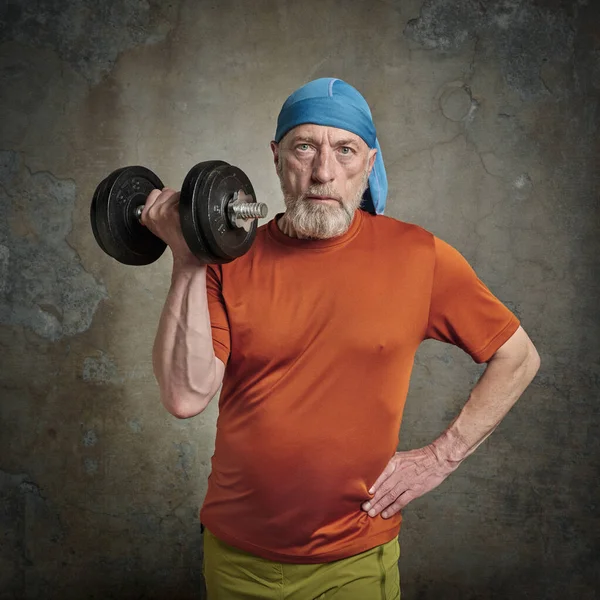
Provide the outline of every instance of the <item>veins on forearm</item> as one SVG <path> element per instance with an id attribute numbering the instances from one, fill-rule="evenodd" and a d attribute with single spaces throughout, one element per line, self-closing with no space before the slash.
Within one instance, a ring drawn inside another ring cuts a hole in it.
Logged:
<path id="1" fill-rule="evenodd" d="M 491 361 L 470 394 L 469 399 L 459 414 L 441 436 L 432 444 L 439 458 L 457 466 L 480 446 L 499 425 L 532 379 L 529 360 L 525 359 L 516 365 L 506 360 Z"/>

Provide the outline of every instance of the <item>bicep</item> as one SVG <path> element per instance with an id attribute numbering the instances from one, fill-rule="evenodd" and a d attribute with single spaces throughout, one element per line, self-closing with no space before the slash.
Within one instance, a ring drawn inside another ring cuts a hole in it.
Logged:
<path id="1" fill-rule="evenodd" d="M 222 271 L 219 265 L 208 265 L 207 272 L 207 290 L 208 310 L 210 322 L 214 353 L 219 362 L 223 364 L 227 364 L 230 352 L 230 330 L 226 304 L 223 296 L 222 287 Z"/>

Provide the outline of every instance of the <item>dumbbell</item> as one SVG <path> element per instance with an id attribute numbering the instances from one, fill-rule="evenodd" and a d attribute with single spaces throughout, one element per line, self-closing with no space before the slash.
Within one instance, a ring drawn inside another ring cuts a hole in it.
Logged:
<path id="1" fill-rule="evenodd" d="M 231 261 L 247 252 L 255 239 L 258 219 L 267 217 L 267 204 L 257 202 L 254 190 L 248 178 L 242 170 L 223 161 L 215 160 L 200 163 L 194 166 L 185 177 L 180 193 L 179 212 L 183 235 L 192 253 L 202 262 L 208 264 L 223 264 Z M 163 189 L 164 185 L 155 173 L 143 166 L 129 166 L 114 171 L 98 185 L 93 196 L 90 212 L 91 225 L 96 241 L 103 251 L 121 263 L 131 265 L 147 265 L 157 260 L 164 252 L 166 244 L 141 224 L 140 219 L 147 197 L 153 189 Z"/>

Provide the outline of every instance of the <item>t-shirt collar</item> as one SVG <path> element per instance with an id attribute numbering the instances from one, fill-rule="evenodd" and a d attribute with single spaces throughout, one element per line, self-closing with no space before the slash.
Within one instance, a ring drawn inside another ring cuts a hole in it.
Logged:
<path id="1" fill-rule="evenodd" d="M 284 213 L 278 213 L 271 221 L 267 223 L 267 231 L 269 235 L 274 241 L 287 246 L 313 250 L 336 247 L 346 244 L 357 235 L 360 230 L 363 220 L 362 210 L 358 209 L 355 213 L 353 220 L 349 228 L 344 234 L 326 239 L 302 239 L 290 237 L 282 232 L 279 228 L 277 221 L 282 217 Z"/>

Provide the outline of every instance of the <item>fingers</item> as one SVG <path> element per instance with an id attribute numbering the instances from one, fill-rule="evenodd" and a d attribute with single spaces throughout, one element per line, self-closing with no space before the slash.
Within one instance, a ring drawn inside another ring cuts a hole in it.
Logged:
<path id="1" fill-rule="evenodd" d="M 194 256 L 186 242 L 182 231 L 178 206 L 181 193 L 170 188 L 164 188 L 160 190 L 153 190 L 147 197 L 140 219 L 141 223 L 145 226 L 155 235 L 169 246 L 174 258 L 182 258 L 186 260 Z"/>
<path id="2" fill-rule="evenodd" d="M 401 510 L 411 501 L 420 495 L 412 490 L 404 489 L 399 485 L 397 485 L 375 502 L 371 501 L 363 504 L 363 509 L 367 511 L 370 517 L 374 517 L 381 513 L 382 518 L 389 518 Z"/>
<path id="3" fill-rule="evenodd" d="M 160 214 L 167 210 L 173 205 L 177 203 L 179 199 L 179 193 L 173 189 L 165 187 L 161 190 L 156 189 L 151 191 L 146 200 L 141 216 L 141 224 L 147 226 L 150 221 L 155 221 Z"/>
<path id="4" fill-rule="evenodd" d="M 385 508 L 381 514 L 382 518 L 389 518 L 396 514 L 408 505 L 407 504 L 419 496 L 411 491 L 407 491 L 402 493 L 397 500 Z"/>
<path id="5" fill-rule="evenodd" d="M 410 502 L 435 488 L 447 478 L 451 471 L 437 460 L 430 448 L 426 447 L 405 452 L 397 452 L 369 492 L 374 493 L 373 497 L 362 505 L 363 510 L 367 511 L 370 517 L 374 517 L 380 514 L 384 518 L 389 518 L 405 507 Z"/>
<path id="6" fill-rule="evenodd" d="M 366 511 L 372 517 L 381 514 L 383 518 L 388 518 L 403 508 L 411 501 L 419 497 L 438 486 L 449 474 L 448 470 L 442 467 L 428 447 L 404 452 L 397 452 L 388 464 L 383 472 L 369 491 L 374 496 L 362 505 L 362 509 Z"/>
<path id="7" fill-rule="evenodd" d="M 368 512 L 369 516 L 374 517 L 389 506 L 396 502 L 399 497 L 408 490 L 399 483 L 395 485 L 391 482 L 386 485 L 384 484 L 377 492 L 376 496 L 372 499 L 363 504 L 363 509 Z"/>
<path id="8" fill-rule="evenodd" d="M 378 506 L 383 494 L 386 495 L 393 484 L 387 481 L 392 475 L 397 468 L 393 457 L 388 463 L 383 471 L 369 490 L 369 494 L 374 494 L 374 497 L 369 501 L 362 504 L 362 509 L 368 512 L 370 516 L 376 516 L 381 509 L 377 510 Z M 387 488 L 384 485 L 388 482 Z"/>
<path id="9" fill-rule="evenodd" d="M 394 459 L 392 458 L 382 473 L 378 478 L 373 485 L 369 490 L 369 494 L 375 494 L 382 484 L 394 473 L 396 466 Z"/>

